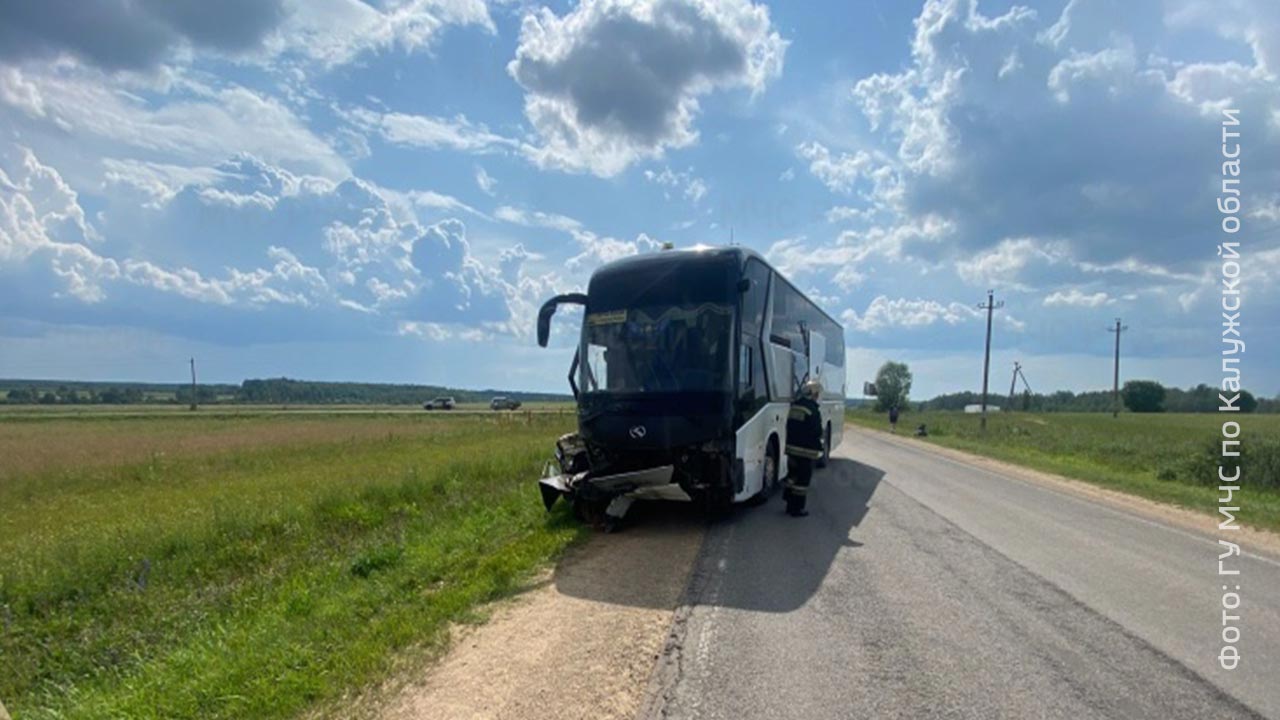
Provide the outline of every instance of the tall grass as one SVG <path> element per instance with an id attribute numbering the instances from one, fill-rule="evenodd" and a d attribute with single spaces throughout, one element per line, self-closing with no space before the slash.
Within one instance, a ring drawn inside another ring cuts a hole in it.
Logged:
<path id="1" fill-rule="evenodd" d="M 1218 505 L 1217 472 L 1221 454 L 1221 417 L 1214 414 L 1122 414 L 1116 418 L 1100 413 L 997 413 L 990 415 L 986 433 L 980 431 L 980 416 L 956 412 L 930 411 L 902 414 L 898 431 L 910 434 L 918 424 L 925 424 L 931 442 L 1111 487 L 1146 497 L 1216 514 Z M 1230 418 L 1242 424 L 1242 492 L 1238 494 L 1241 520 L 1256 527 L 1280 531 L 1280 415 L 1249 415 Z M 888 429 L 884 415 L 861 410 L 848 412 L 847 419 L 871 428 Z"/>
<path id="2" fill-rule="evenodd" d="M 52 469 L 3 481 L 0 498 L 0 695 L 17 718 L 280 718 L 369 683 L 387 670 L 395 650 L 440 647 L 448 622 L 466 619 L 477 604 L 511 592 L 538 566 L 557 554 L 582 531 L 562 513 L 545 516 L 533 483 L 555 435 L 565 429 L 565 418 L 403 418 L 386 435 L 361 432 L 292 443 L 158 456 L 115 466 Z M 59 421 L 46 441 L 70 443 L 99 431 L 92 421 Z M 134 418 L 132 432 L 146 434 L 173 420 Z"/>

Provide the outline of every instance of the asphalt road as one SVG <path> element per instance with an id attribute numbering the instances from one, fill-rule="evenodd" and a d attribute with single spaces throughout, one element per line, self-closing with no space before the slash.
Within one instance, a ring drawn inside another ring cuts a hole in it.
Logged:
<path id="1" fill-rule="evenodd" d="M 677 718 L 1191 718 L 1280 717 L 1280 563 L 1264 555 L 1242 559 L 1244 662 L 1231 673 L 1216 668 L 1221 618 L 1216 539 L 1066 491 L 1031 483 L 862 432 L 850 432 L 833 465 L 816 475 L 808 519 L 787 518 L 778 499 L 710 527 L 652 687 L 647 716 Z"/>

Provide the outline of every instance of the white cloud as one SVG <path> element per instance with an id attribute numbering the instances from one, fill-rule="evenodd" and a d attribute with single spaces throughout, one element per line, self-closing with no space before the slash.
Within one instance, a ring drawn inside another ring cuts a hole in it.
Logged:
<path id="1" fill-rule="evenodd" d="M 1049 72 L 1047 84 L 1058 103 L 1070 103 L 1072 88 L 1088 85 L 1093 85 L 1112 95 L 1117 95 L 1124 91 L 1123 86 L 1133 80 L 1137 66 L 1137 62 L 1132 45 L 1128 44 L 1122 47 L 1104 49 L 1093 53 L 1074 53 L 1058 62 Z"/>
<path id="2" fill-rule="evenodd" d="M 163 164 L 210 167 L 240 153 L 249 153 L 296 172 L 313 173 L 337 180 L 350 174 L 347 162 L 325 141 L 312 132 L 303 119 L 274 97 L 235 84 L 216 89 L 193 83 L 175 84 L 167 95 L 151 100 L 128 91 L 128 85 L 93 70 L 62 64 L 30 72 L 28 79 L 39 88 L 45 113 L 43 120 L 48 130 L 96 156 Z"/>
<path id="3" fill-rule="evenodd" d="M 877 165 L 867 152 L 860 150 L 853 154 L 844 153 L 834 157 L 826 146 L 816 142 L 801 143 L 796 149 L 798 156 L 810 162 L 809 171 L 834 192 L 849 193 L 859 179 L 870 176 L 870 171 Z"/>
<path id="4" fill-rule="evenodd" d="M 644 176 L 646 180 L 664 187 L 664 197 L 669 200 L 670 196 L 666 189 L 680 191 L 683 197 L 696 205 L 704 198 L 708 191 L 708 187 L 705 181 L 695 175 L 692 167 L 682 172 L 674 171 L 669 167 L 664 167 L 662 171 L 644 170 Z"/>
<path id="5" fill-rule="evenodd" d="M 579 272 L 589 271 L 602 264 L 644 252 L 650 252 L 661 249 L 662 243 L 643 233 L 638 234 L 633 241 L 625 241 L 610 237 L 602 237 L 588 231 L 577 231 L 572 234 L 583 250 L 568 260 L 565 265 L 570 271 Z"/>
<path id="6" fill-rule="evenodd" d="M 24 149 L 20 165 L 0 172 L 0 273 L 15 273 L 32 292 L 72 298 L 89 305 L 109 300 L 126 324 L 138 316 L 150 322 L 190 328 L 181 318 L 191 311 L 137 293 L 150 292 L 204 305 L 244 310 L 275 308 L 275 312 L 317 312 L 327 317 L 332 332 L 345 310 L 393 324 L 400 321 L 452 324 L 458 337 L 474 337 L 476 332 L 524 334 L 536 309 L 533 295 L 541 295 L 553 281 L 527 278 L 522 263 L 538 256 L 518 246 L 502 252 L 493 266 L 472 254 L 463 223 L 451 218 L 423 226 L 411 213 L 416 206 L 452 208 L 457 201 L 424 190 L 393 193 L 355 179 L 337 183 L 295 175 L 247 156 L 186 178 L 192 184 L 155 193 L 156 203 L 144 212 L 145 233 L 122 244 L 101 235 L 86 219 L 76 194 L 58 173 Z M 163 167 L 122 163 L 113 167 L 138 184 L 179 182 L 180 174 Z M 163 257 L 133 257 L 129 250 L 162 247 L 191 263 L 166 262 Z M 218 238 L 226 226 L 235 226 L 240 247 L 230 242 L 210 248 L 209 237 Z M 186 231 L 161 247 L 146 242 L 176 226 Z M 270 322 L 298 326 L 299 316 L 271 315 Z M 307 218 L 305 223 L 289 223 L 289 233 L 279 233 L 281 218 Z M 140 304 L 153 309 L 137 314 Z M 34 285 L 47 276 L 45 287 Z"/>
<path id="7" fill-rule="evenodd" d="M 1280 8 L 1269 0 L 1225 0 L 1218 2 L 1199 2 L 1195 0 L 1178 0 L 1169 4 L 1165 20 L 1172 26 L 1182 28 L 1210 26 L 1224 37 L 1246 43 L 1251 49 L 1255 67 L 1273 77 L 1280 75 Z"/>
<path id="8" fill-rule="evenodd" d="M 20 69 L 13 67 L 6 67 L 0 66 L 0 101 L 17 108 L 29 115 L 35 117 L 45 117 L 44 101 L 37 85 L 25 78 Z"/>
<path id="9" fill-rule="evenodd" d="M 959 277 L 969 284 L 980 287 L 1000 287 L 1008 289 L 1027 290 L 1026 284 L 1028 269 L 1033 266 L 1051 266 L 1068 261 L 1068 254 L 1061 242 L 1032 238 L 1003 239 L 993 248 L 956 262 L 956 270 Z"/>
<path id="10" fill-rule="evenodd" d="M 835 224 L 858 220 L 867 220 L 876 212 L 871 208 L 860 208 L 848 206 L 834 206 L 825 213 L 825 218 L 828 223 Z"/>
<path id="11" fill-rule="evenodd" d="M 757 95 L 780 73 L 787 44 L 771 26 L 767 7 L 744 0 L 586 0 L 562 17 L 545 8 L 524 17 L 515 58 L 507 69 L 525 91 L 524 112 L 542 141 L 529 155 L 540 165 L 613 176 L 638 159 L 660 157 L 666 149 L 690 146 L 699 137 L 693 122 L 700 109 L 700 98 L 717 89 L 745 88 Z"/>
<path id="12" fill-rule="evenodd" d="M 494 217 L 499 220 L 527 227 L 534 227 L 550 229 L 571 233 L 582 230 L 582 224 L 576 219 L 559 214 L 525 210 L 508 206 L 501 206 L 494 211 Z"/>
<path id="13" fill-rule="evenodd" d="M 5 192 L 0 197 L 0 264 L 10 267 L 32 267 L 37 275 L 43 261 L 51 274 L 64 282 L 64 290 L 53 290 L 54 297 L 65 293 L 87 304 L 100 303 L 108 298 L 108 285 L 119 281 L 203 303 L 223 305 L 279 303 L 309 305 L 327 290 L 327 284 L 317 269 L 305 266 L 289 250 L 269 246 L 266 256 L 275 263 L 270 267 L 244 271 L 227 267 L 224 278 L 209 277 L 189 267 L 165 267 L 148 260 L 129 258 L 121 260 L 104 256 L 84 243 L 101 245 L 105 242 L 91 224 L 87 223 L 77 195 L 54 168 L 42 164 L 30 150 L 23 148 L 23 162 L 15 181 L 0 173 Z M 225 193 L 226 198 L 243 197 L 232 193 Z M 230 207 L 244 207 L 230 200 Z M 200 194 L 212 188 L 201 188 Z"/>
<path id="14" fill-rule="evenodd" d="M 492 196 L 495 194 L 494 189 L 497 184 L 497 180 L 490 176 L 482 166 L 477 165 L 475 169 L 475 180 L 478 187 L 486 194 Z"/>
<path id="15" fill-rule="evenodd" d="M 953 254 L 975 270 L 973 257 L 1006 238 L 1054 237 L 1081 262 L 1110 263 L 1127 258 L 1175 269 L 1196 254 L 1186 230 L 1203 219 L 1195 209 L 1211 203 L 1209 177 L 1217 173 L 1216 146 L 1198 140 L 1226 102 L 1236 103 L 1249 117 L 1265 118 L 1280 109 L 1280 88 L 1268 71 L 1265 29 L 1278 26 L 1274 3 L 1240 1 L 1221 12 L 1204 3 L 1170 2 L 1166 18 L 1157 2 L 1108 3 L 1097 0 L 1072 0 L 1056 19 L 1016 5 L 996 16 L 986 16 L 972 0 L 927 0 L 917 20 L 909 65 L 900 72 L 876 74 L 854 81 L 852 95 L 870 131 L 853 152 L 838 156 L 817 145 L 801 147 L 813 160 L 815 173 L 835 191 L 849 192 L 881 150 L 891 171 L 891 179 L 870 193 L 874 206 L 911 217 L 930 212 L 956 224 L 955 242 L 935 247 L 938 255 Z M 1166 22 L 1181 29 L 1215 27 L 1223 37 L 1249 41 L 1256 57 L 1253 65 L 1161 56 L 1173 43 Z M 1254 156 L 1254 183 L 1280 183 L 1280 153 L 1270 152 L 1280 134 L 1270 132 L 1255 138 L 1269 149 Z M 1199 167 L 1204 181 L 1185 181 Z"/>
<path id="16" fill-rule="evenodd" d="M 1249 217 L 1259 220 L 1266 221 L 1272 223 L 1280 223 L 1280 194 L 1277 194 L 1256 203 L 1255 209 L 1249 213 Z"/>
<path id="17" fill-rule="evenodd" d="M 392 112 L 381 113 L 365 108 L 355 108 L 341 112 L 347 119 L 365 131 L 376 132 L 384 140 L 391 143 L 431 149 L 447 149 L 480 153 L 516 148 L 520 145 L 514 140 L 491 132 L 483 125 L 474 124 L 463 115 L 447 118 Z"/>
<path id="18" fill-rule="evenodd" d="M 450 328 L 440 323 L 413 321 L 399 321 L 398 326 L 398 332 L 402 335 L 411 335 L 434 341 L 444 341 L 453 337 L 453 333 Z"/>
<path id="19" fill-rule="evenodd" d="M 1015 5 L 984 15 L 990 4 L 963 0 L 927 0 L 917 19 L 908 60 L 901 70 L 851 79 L 851 97 L 861 116 L 827 126 L 801 120 L 815 141 L 800 143 L 795 153 L 830 190 L 860 199 L 828 210 L 827 222 L 849 224 L 834 244 L 802 242 L 772 247 L 771 258 L 797 273 L 817 273 L 833 287 L 860 289 L 885 298 L 968 294 L 967 287 L 993 288 L 1015 308 L 1028 306 L 1055 319 L 1042 325 L 998 312 L 1002 327 L 1022 332 L 1037 348 L 1065 351 L 1076 327 L 1096 327 L 1096 313 L 1112 309 L 1145 330 L 1148 352 L 1189 353 L 1200 341 L 1186 319 L 1206 309 L 1213 296 L 1212 252 L 1201 232 L 1221 179 L 1221 149 L 1216 134 L 1224 107 L 1240 107 L 1250 148 L 1242 240 L 1256 258 L 1280 248 L 1274 230 L 1280 214 L 1270 188 L 1280 186 L 1280 89 L 1272 60 L 1280 14 L 1275 3 L 1242 0 L 1223 6 L 1185 0 L 1110 3 L 1099 0 L 1075 0 L 1049 18 Z M 936 347 L 967 340 L 968 330 L 953 330 L 944 319 L 952 307 L 885 302 L 849 316 L 859 327 L 872 328 L 923 318 L 939 318 L 906 341 Z M 889 232 L 922 217 L 935 218 L 939 233 Z M 1266 292 L 1253 302 L 1268 329 L 1275 305 Z"/>
<path id="20" fill-rule="evenodd" d="M 208 186 L 223 176 L 222 172 L 212 167 L 186 166 L 124 158 L 103 158 L 104 183 L 127 186 L 140 191 L 151 199 L 151 205 L 156 208 L 167 202 L 181 189 L 188 186 Z"/>
<path id="21" fill-rule="evenodd" d="M 454 212 L 464 212 L 474 215 L 484 217 L 483 213 L 453 196 L 429 190 L 411 190 L 401 194 L 415 207 Z M 395 192 L 380 188 L 378 193 L 385 196 Z"/>
<path id="22" fill-rule="evenodd" d="M 940 322 L 949 325 L 955 325 L 979 317 L 981 313 L 975 308 L 958 302 L 942 303 L 933 300 L 900 298 L 891 300 L 886 295 L 880 295 L 873 299 L 862 315 L 851 309 L 842 312 L 841 319 L 847 326 L 863 332 L 873 332 L 888 328 L 918 328 L 932 325 Z"/>
<path id="23" fill-rule="evenodd" d="M 1106 292 L 1085 293 L 1075 286 L 1064 291 L 1055 291 L 1044 298 L 1043 304 L 1047 306 L 1069 306 L 1095 308 L 1113 301 Z"/>
<path id="24" fill-rule="evenodd" d="M 45 261 L 50 272 L 62 280 L 63 289 L 53 291 L 56 296 L 64 292 L 87 303 L 99 302 L 105 297 L 100 284 L 101 279 L 119 277 L 119 267 L 114 261 L 101 257 L 88 246 L 100 242 L 99 232 L 87 220 L 76 193 L 55 169 L 42 163 L 29 148 L 20 147 L 21 163 L 9 173 L 0 166 L 0 270 L 18 268 L 32 262 Z"/>
<path id="25" fill-rule="evenodd" d="M 496 30 L 484 0 L 402 0 L 386 3 L 379 7 L 357 0 L 291 0 L 291 12 L 279 31 L 267 42 L 271 54 L 299 55 L 330 67 L 348 63 L 365 53 L 397 49 L 407 52 L 429 50 L 441 32 L 451 26 L 477 26 L 492 34 Z"/>
<path id="26" fill-rule="evenodd" d="M 874 226 L 861 230 L 848 230 L 841 233 L 835 242 L 808 243 L 805 235 L 776 241 L 764 254 L 784 275 L 799 276 L 825 269 L 832 269 L 831 282 L 847 291 L 859 286 L 867 277 L 867 264 L 875 257 L 896 261 L 910 257 L 921 248 L 941 242 L 953 232 L 953 225 L 935 216 L 925 216 L 903 224 L 891 226 Z"/>

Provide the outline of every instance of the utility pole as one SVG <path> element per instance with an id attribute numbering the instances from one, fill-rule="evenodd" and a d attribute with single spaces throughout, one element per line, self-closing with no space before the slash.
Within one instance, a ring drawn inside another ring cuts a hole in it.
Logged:
<path id="1" fill-rule="evenodd" d="M 197 386 L 195 364 L 194 357 L 190 358 L 191 378 L 191 390 L 192 392 L 190 406 L 190 411 L 195 411 L 197 408 Z"/>
<path id="2" fill-rule="evenodd" d="M 1116 318 L 1114 328 L 1108 328 L 1108 332 L 1114 333 L 1115 337 L 1115 347 L 1113 381 L 1113 418 L 1118 417 L 1120 404 L 1119 397 L 1119 373 L 1120 351 L 1120 342 L 1121 334 L 1128 329 L 1128 326 L 1122 326 L 1120 318 Z"/>
<path id="3" fill-rule="evenodd" d="M 1014 361 L 1014 367 L 1011 379 L 1011 382 L 1009 394 L 1009 409 L 1012 410 L 1014 406 L 1014 395 L 1018 376 L 1021 367 L 1019 361 Z"/>
<path id="4" fill-rule="evenodd" d="M 982 391 L 980 430 L 985 431 L 987 422 L 987 401 L 989 378 L 989 367 L 993 310 L 1004 306 L 1004 301 L 994 302 L 993 290 L 989 290 L 986 303 L 977 305 L 978 309 L 985 309 L 987 313 L 986 336 Z"/>

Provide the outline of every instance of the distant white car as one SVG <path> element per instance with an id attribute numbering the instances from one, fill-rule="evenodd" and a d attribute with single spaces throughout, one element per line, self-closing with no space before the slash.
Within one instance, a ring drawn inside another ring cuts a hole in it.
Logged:
<path id="1" fill-rule="evenodd" d="M 455 399 L 450 396 L 436 398 L 427 402 L 423 406 L 425 410 L 451 410 L 455 408 L 456 404 Z"/>
<path id="2" fill-rule="evenodd" d="M 521 402 L 518 400 L 502 396 L 493 397 L 490 404 L 491 410 L 516 410 L 521 406 Z"/>

